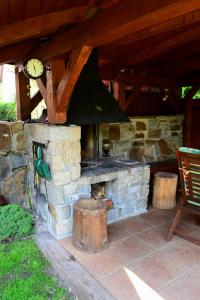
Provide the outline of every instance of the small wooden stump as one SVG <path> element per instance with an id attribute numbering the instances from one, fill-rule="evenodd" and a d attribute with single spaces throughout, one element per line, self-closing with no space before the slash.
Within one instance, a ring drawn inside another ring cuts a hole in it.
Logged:
<path id="1" fill-rule="evenodd" d="M 105 203 L 101 200 L 95 200 L 92 198 L 89 199 L 82 199 L 78 201 L 75 205 L 74 209 L 73 228 L 73 245 L 78 249 L 89 253 L 93 253 L 98 252 L 108 247 L 107 228 L 107 213 Z"/>
<path id="2" fill-rule="evenodd" d="M 163 172 L 156 172 L 154 176 L 153 200 L 153 207 L 161 209 L 170 209 L 175 207 L 176 205 L 176 191 L 178 175 L 173 173 Z"/>

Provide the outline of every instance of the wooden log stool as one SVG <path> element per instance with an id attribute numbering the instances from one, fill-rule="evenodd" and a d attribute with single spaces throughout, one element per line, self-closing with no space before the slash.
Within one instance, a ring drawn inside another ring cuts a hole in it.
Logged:
<path id="1" fill-rule="evenodd" d="M 74 209 L 73 226 L 73 239 L 72 237 L 73 245 L 78 249 L 89 253 L 93 253 L 98 252 L 108 247 L 107 226 L 107 212 L 105 204 L 102 200 L 96 200 L 92 198 L 87 199 L 82 199 L 78 201 L 75 205 Z"/>
<path id="2" fill-rule="evenodd" d="M 173 173 L 165 172 L 156 172 L 154 176 L 153 198 L 153 207 L 161 209 L 170 209 L 175 207 L 176 205 L 176 191 L 178 175 Z"/>

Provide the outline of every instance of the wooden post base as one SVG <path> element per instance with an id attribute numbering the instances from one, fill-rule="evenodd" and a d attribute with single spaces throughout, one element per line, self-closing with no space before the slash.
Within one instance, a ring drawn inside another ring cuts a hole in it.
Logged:
<path id="1" fill-rule="evenodd" d="M 92 198 L 89 199 L 82 199 L 78 201 L 75 205 L 74 209 L 73 228 L 73 245 L 78 249 L 89 253 L 93 253 L 98 252 L 108 247 L 107 228 L 107 213 L 105 203 L 101 200 L 95 200 Z"/>

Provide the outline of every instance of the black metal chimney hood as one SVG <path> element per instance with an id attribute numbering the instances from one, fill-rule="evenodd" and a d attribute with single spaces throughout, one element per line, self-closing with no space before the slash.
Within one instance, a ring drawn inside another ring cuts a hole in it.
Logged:
<path id="1" fill-rule="evenodd" d="M 125 122 L 129 122 L 129 119 L 119 106 L 118 104 L 111 94 L 104 85 L 100 79 L 98 75 L 98 54 L 97 49 L 94 49 L 91 54 L 79 77 L 72 95 L 67 115 L 68 120 L 67 123 L 70 124 L 80 125 L 89 124 L 112 123 Z"/>

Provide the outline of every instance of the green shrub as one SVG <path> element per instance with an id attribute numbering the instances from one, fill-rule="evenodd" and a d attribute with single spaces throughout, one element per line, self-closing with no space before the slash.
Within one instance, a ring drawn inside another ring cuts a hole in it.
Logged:
<path id="1" fill-rule="evenodd" d="M 12 121 L 16 120 L 16 103 L 14 102 L 10 103 L 6 103 L 0 102 L 0 120 L 5 120 Z"/>
<path id="2" fill-rule="evenodd" d="M 0 209 L 0 240 L 4 240 L 12 237 L 16 237 L 16 238 L 25 236 L 31 234 L 33 230 L 33 220 L 32 216 L 21 207 L 19 205 L 15 204 L 10 204 L 12 205 L 1 206 Z"/>

